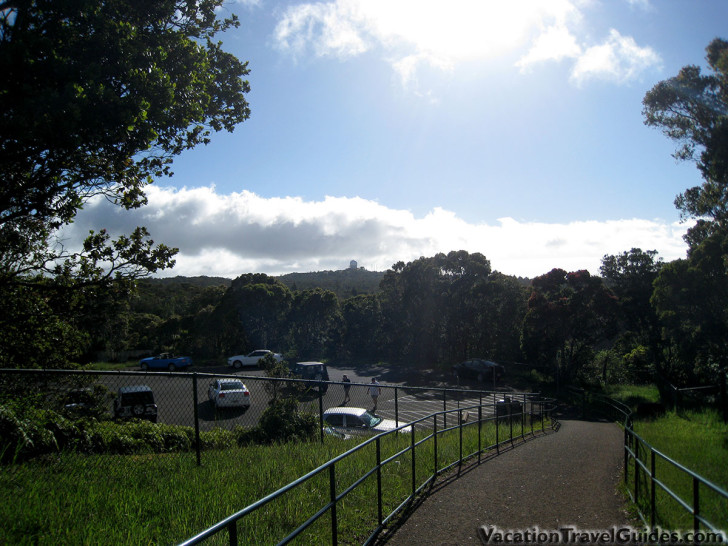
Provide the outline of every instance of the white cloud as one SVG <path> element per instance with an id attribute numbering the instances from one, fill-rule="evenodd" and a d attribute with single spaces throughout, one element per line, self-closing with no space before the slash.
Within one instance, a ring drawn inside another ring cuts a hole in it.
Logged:
<path id="1" fill-rule="evenodd" d="M 551 60 L 559 61 L 565 58 L 577 58 L 581 53 L 581 48 L 577 43 L 575 36 L 563 25 L 549 27 L 535 39 L 529 52 L 516 63 L 523 71 L 534 64 Z"/>
<path id="2" fill-rule="evenodd" d="M 297 197 L 266 199 L 247 191 L 225 195 L 217 194 L 214 187 L 179 190 L 154 186 L 148 188 L 149 205 L 138 210 L 124 211 L 102 199 L 92 200 L 63 233 L 67 247 L 77 248 L 89 230 L 107 229 L 111 234 L 129 233 L 137 224 L 147 226 L 154 240 L 180 249 L 176 267 L 165 275 L 207 275 L 233 278 L 248 272 L 281 273 L 344 269 L 352 258 L 368 270 L 384 271 L 395 263 L 455 250 L 484 253 L 494 269 L 509 274 L 531 277 L 546 273 L 556 266 L 567 270 L 588 269 L 597 275 L 603 255 L 620 253 L 637 246 L 645 250 L 656 249 L 666 261 L 684 257 L 686 247 L 681 238 L 688 226 L 656 220 L 628 219 L 600 222 L 573 222 L 566 224 L 536 223 L 501 217 L 495 225 L 467 223 L 452 212 L 437 207 L 421 219 L 404 210 L 395 210 L 361 198 L 326 197 L 323 201 L 306 201 Z"/>
<path id="3" fill-rule="evenodd" d="M 591 77 L 623 83 L 637 76 L 642 71 L 660 63 L 659 56 L 649 48 L 638 46 L 632 37 L 623 37 L 614 29 L 605 44 L 595 45 L 585 37 L 580 37 L 589 2 L 577 0 L 509 0 L 505 2 L 474 0 L 335 0 L 294 4 L 284 11 L 274 32 L 275 42 L 280 50 L 299 56 L 310 52 L 319 57 L 335 57 L 344 59 L 375 51 L 390 65 L 405 87 L 416 81 L 416 70 L 426 65 L 438 70 L 450 72 L 462 63 L 473 61 L 482 62 L 508 54 L 521 55 L 516 64 L 522 71 L 545 61 L 570 59 L 575 63 L 571 80 L 578 85 Z M 630 0 L 633 5 L 646 6 L 646 1 Z"/>
<path id="4" fill-rule="evenodd" d="M 570 77 L 578 86 L 590 79 L 598 79 L 623 83 L 630 81 L 649 68 L 659 66 L 661 62 L 659 55 L 649 47 L 639 47 L 633 38 L 622 36 L 616 29 L 611 29 L 607 40 L 602 44 L 588 48 L 578 59 Z"/>

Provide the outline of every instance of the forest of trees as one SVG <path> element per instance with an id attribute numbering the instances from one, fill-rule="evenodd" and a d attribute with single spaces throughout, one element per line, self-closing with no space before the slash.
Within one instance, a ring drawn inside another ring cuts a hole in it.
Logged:
<path id="1" fill-rule="evenodd" d="M 245 274 L 232 281 L 218 278 L 185 278 L 140 280 L 137 294 L 118 307 L 112 324 L 100 330 L 86 358 L 93 358 L 97 350 L 123 352 L 129 349 L 166 350 L 193 356 L 199 362 L 221 362 L 224 357 L 258 348 L 273 348 L 290 358 L 359 362 L 387 362 L 416 368 L 450 364 L 473 356 L 528 363 L 564 381 L 614 382 L 650 382 L 657 371 L 676 385 L 715 384 L 718 378 L 701 343 L 688 343 L 686 320 L 674 320 L 672 308 L 682 302 L 683 280 L 674 280 L 674 270 L 682 261 L 664 264 L 655 251 L 636 249 L 603 257 L 600 277 L 585 271 L 568 272 L 557 268 L 524 284 L 523 280 L 491 270 L 490 262 L 482 254 L 454 251 L 405 263 L 400 262 L 384 273 L 377 291 L 340 299 L 331 289 L 291 290 L 278 278 L 262 274 Z M 697 326 L 690 336 L 702 335 Z"/>
<path id="2" fill-rule="evenodd" d="M 183 151 L 207 143 L 216 131 L 230 131 L 249 118 L 247 64 L 223 50 L 217 35 L 239 24 L 235 15 L 223 19 L 222 0 L 156 2 L 48 0 L 22 2 L 0 2 L 0 93 L 3 103 L 0 136 L 0 367 L 68 367 L 90 359 L 99 351 L 115 353 L 130 349 L 169 350 L 188 354 L 202 362 L 254 348 L 271 347 L 293 358 L 380 360 L 412 366 L 445 364 L 476 355 L 504 361 L 523 361 L 548 371 L 559 381 L 649 381 L 657 372 L 677 386 L 724 382 L 728 366 L 728 41 L 716 38 L 706 48 L 707 69 L 692 64 L 651 89 L 643 99 L 643 121 L 677 143 L 675 158 L 694 162 L 703 182 L 679 195 L 674 202 L 683 219 L 694 221 L 687 233 L 687 257 L 664 264 L 654 251 L 636 248 L 603 258 L 600 275 L 554 268 L 529 283 L 494 271 L 484 254 L 456 251 L 396 264 L 383 274 L 375 291 L 297 286 L 263 274 L 244 274 L 233 280 L 141 281 L 174 266 L 177 249 L 154 243 L 144 226 L 113 240 L 106 231 L 90 232 L 79 250 L 70 251 L 58 235 L 90 198 L 101 196 L 124 210 L 144 206 L 146 185 L 171 174 L 172 161 Z"/>

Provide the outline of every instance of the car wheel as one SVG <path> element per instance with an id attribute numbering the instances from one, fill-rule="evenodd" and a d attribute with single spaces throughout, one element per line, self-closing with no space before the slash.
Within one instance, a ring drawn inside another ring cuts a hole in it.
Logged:
<path id="1" fill-rule="evenodd" d="M 171 363 L 168 365 L 168 369 L 170 372 L 174 372 L 176 369 L 176 368 L 175 364 Z"/>
<path id="2" fill-rule="evenodd" d="M 147 371 L 148 369 L 148 364 L 145 362 L 141 364 L 141 370 L 143 371 Z"/>
<path id="3" fill-rule="evenodd" d="M 136 404 L 132 409 L 133 414 L 136 416 L 141 416 L 144 412 L 144 406 L 140 404 Z"/>
<path id="4" fill-rule="evenodd" d="M 242 362 L 238 360 L 236 360 L 235 362 L 234 360 L 233 366 L 235 369 L 239 369 L 242 368 Z"/>

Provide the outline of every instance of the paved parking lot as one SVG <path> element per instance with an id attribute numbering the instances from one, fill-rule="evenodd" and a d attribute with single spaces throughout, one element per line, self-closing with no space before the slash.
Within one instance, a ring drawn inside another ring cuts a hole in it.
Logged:
<path id="1" fill-rule="evenodd" d="M 264 372 L 257 368 L 247 368 L 233 372 L 232 368 L 221 367 L 212 369 L 204 368 L 197 372 L 197 411 L 201 429 L 208 430 L 215 427 L 232 428 L 236 426 L 255 426 L 272 397 Z M 439 411 L 465 408 L 481 403 L 494 404 L 496 398 L 493 394 L 481 396 L 473 392 L 452 390 L 443 394 L 442 390 L 411 388 L 401 382 L 389 383 L 381 382 L 382 391 L 377 404 L 376 415 L 406 423 Z M 123 385 L 145 384 L 153 389 L 158 409 L 159 423 L 194 426 L 195 405 L 192 373 L 139 372 L 132 375 L 102 375 L 99 380 L 113 392 Z M 356 374 L 355 370 L 329 366 L 330 381 L 340 381 L 345 372 L 351 380 L 350 401 L 344 405 L 344 392 L 342 384 L 330 384 L 321 401 L 322 409 L 342 405 L 372 409 L 373 402 L 368 393 L 368 385 L 371 378 Z M 216 410 L 208 398 L 207 390 L 215 375 L 221 374 L 238 376 L 251 391 L 251 406 L 248 410 L 234 409 Z M 315 414 L 319 414 L 319 400 L 317 388 L 299 396 L 303 408 Z M 492 415 L 493 411 L 486 410 L 486 415 Z"/>

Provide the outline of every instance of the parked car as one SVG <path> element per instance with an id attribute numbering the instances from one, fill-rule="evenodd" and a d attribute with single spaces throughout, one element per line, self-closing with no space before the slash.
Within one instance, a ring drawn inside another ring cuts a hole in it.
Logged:
<path id="1" fill-rule="evenodd" d="M 113 397 L 113 395 L 105 385 L 95 385 L 94 387 L 76 388 L 67 392 L 61 397 L 62 409 L 62 413 L 67 417 L 73 419 L 84 417 L 88 417 L 100 419 L 108 415 L 110 402 Z"/>
<path id="2" fill-rule="evenodd" d="M 213 402 L 215 408 L 228 408 L 232 407 L 247 408 L 251 405 L 250 393 L 248 389 L 242 381 L 235 379 L 217 379 L 210 384 L 208 391 L 208 399 Z"/>
<path id="3" fill-rule="evenodd" d="M 507 396 L 496 402 L 496 415 L 501 418 L 506 417 L 520 418 L 523 411 L 523 405 L 519 400 L 514 400 L 510 397 Z"/>
<path id="4" fill-rule="evenodd" d="M 152 389 L 146 385 L 133 385 L 119 388 L 114 403 L 114 414 L 117 419 L 130 419 L 134 418 L 145 419 L 155 423 L 157 422 L 157 407 Z"/>
<path id="5" fill-rule="evenodd" d="M 310 361 L 312 362 L 299 362 L 291 365 L 290 368 L 292 375 L 300 377 L 301 379 L 327 382 L 330 380 L 328 370 L 326 364 Z M 323 392 L 327 392 L 328 387 L 328 383 L 321 383 Z"/>
<path id="6" fill-rule="evenodd" d="M 338 432 L 348 435 L 374 435 L 394 430 L 397 428 L 396 420 L 386 419 L 372 414 L 363 408 L 347 407 L 335 407 L 324 410 L 323 419 L 325 424 L 331 427 Z M 406 433 L 412 431 L 408 427 L 399 431 Z"/>
<path id="7" fill-rule="evenodd" d="M 247 366 L 257 366 L 262 358 L 270 354 L 279 362 L 283 360 L 282 354 L 274 353 L 269 350 L 256 350 L 246 355 L 238 355 L 230 357 L 227 360 L 228 366 L 238 369 Z"/>
<path id="8" fill-rule="evenodd" d="M 452 369 L 453 374 L 460 380 L 466 378 L 474 379 L 481 383 L 487 380 L 490 382 L 501 379 L 505 372 L 505 368 L 501 365 L 494 362 L 482 359 L 471 359 L 454 365 Z"/>
<path id="9" fill-rule="evenodd" d="M 177 357 L 170 353 L 162 353 L 156 356 L 145 358 L 140 360 L 140 368 L 143 370 L 158 369 L 166 369 L 170 371 L 173 371 L 191 366 L 193 361 L 188 357 Z"/>

